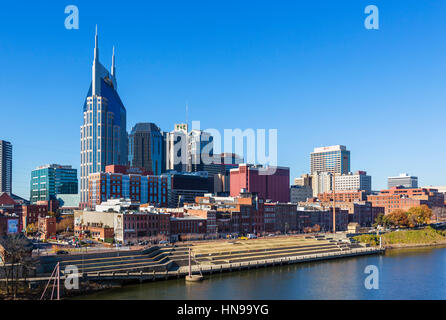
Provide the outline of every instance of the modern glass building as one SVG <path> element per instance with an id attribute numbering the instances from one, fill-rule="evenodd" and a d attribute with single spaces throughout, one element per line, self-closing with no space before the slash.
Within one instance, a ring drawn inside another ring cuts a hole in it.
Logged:
<path id="1" fill-rule="evenodd" d="M 4 192 L 8 193 L 10 196 L 12 193 L 12 145 L 9 141 L 0 140 L 0 194 Z"/>
<path id="2" fill-rule="evenodd" d="M 164 171 L 163 164 L 163 136 L 159 128 L 153 123 L 137 123 L 133 128 L 129 136 L 129 166 L 142 168 L 153 173 L 153 175 L 159 175 Z"/>
<path id="3" fill-rule="evenodd" d="M 53 164 L 48 164 L 37 168 L 31 172 L 30 195 L 30 202 L 33 203 L 40 201 L 56 200 L 59 194 L 78 194 L 78 188 L 77 169 L 73 169 L 72 166 Z"/>
<path id="4" fill-rule="evenodd" d="M 83 124 L 80 131 L 81 137 L 80 196 L 80 206 L 84 207 L 88 200 L 88 174 L 105 171 L 105 166 L 110 165 L 128 165 L 128 137 L 126 129 L 126 110 L 117 92 L 117 87 L 114 50 L 113 50 L 111 72 L 108 72 L 104 66 L 99 62 L 98 35 L 96 28 L 94 55 L 92 70 L 92 81 L 83 108 Z"/>
<path id="5" fill-rule="evenodd" d="M 332 146 L 316 148 L 314 150 L 310 155 L 311 159 L 311 174 L 315 174 L 323 172 L 335 173 L 340 174 L 348 174 L 350 171 L 350 151 L 345 148 L 347 147 L 340 145 L 335 145 L 337 146 Z"/>

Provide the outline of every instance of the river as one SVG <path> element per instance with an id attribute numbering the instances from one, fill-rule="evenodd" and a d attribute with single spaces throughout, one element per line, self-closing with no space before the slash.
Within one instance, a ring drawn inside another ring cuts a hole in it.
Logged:
<path id="1" fill-rule="evenodd" d="M 226 299 L 242 300 L 247 299 L 446 299 L 446 247 L 440 248 L 424 248 L 389 250 L 383 255 L 357 257 L 264 268 L 228 273 L 216 274 L 209 276 L 201 283 L 186 283 L 184 279 L 150 282 L 117 288 L 77 297 L 77 299 Z M 367 265 L 375 265 L 379 272 L 379 289 L 366 289 L 364 282 L 367 276 L 364 272 Z"/>

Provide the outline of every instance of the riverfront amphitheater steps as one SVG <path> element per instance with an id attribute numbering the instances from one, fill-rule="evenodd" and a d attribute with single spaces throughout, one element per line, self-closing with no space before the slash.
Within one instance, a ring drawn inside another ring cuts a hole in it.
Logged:
<path id="1" fill-rule="evenodd" d="M 162 246 L 156 246 L 143 250 L 122 251 L 97 254 L 72 255 L 47 257 L 40 262 L 47 267 L 43 274 L 50 273 L 56 263 L 60 262 L 61 270 L 70 265 L 75 265 L 82 274 L 141 272 L 145 273 L 160 272 L 177 272 L 188 267 L 189 259 L 189 247 L 192 252 L 192 266 L 220 266 L 230 263 L 254 262 L 269 259 L 274 259 L 321 254 L 327 255 L 348 252 L 356 248 L 363 248 L 359 244 L 351 243 L 346 239 L 334 239 L 323 236 L 286 236 L 281 237 L 273 237 L 245 240 L 226 240 L 194 242 L 188 245 Z"/>

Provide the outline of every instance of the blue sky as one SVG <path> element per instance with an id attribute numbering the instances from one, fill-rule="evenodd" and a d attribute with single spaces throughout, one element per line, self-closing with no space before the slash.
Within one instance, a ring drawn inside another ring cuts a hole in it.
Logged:
<path id="1" fill-rule="evenodd" d="M 128 131 L 137 122 L 155 122 L 164 130 L 171 130 L 174 123 L 185 121 L 185 102 L 189 103 L 189 120 L 200 120 L 203 128 L 278 128 L 278 163 L 290 167 L 292 178 L 309 171 L 309 153 L 317 146 L 344 144 L 351 150 L 352 170 L 365 170 L 372 175 L 373 189 L 386 188 L 386 177 L 404 172 L 419 176 L 420 185 L 446 185 L 445 160 L 446 156 L 444 120 L 446 115 L 446 1 L 391 0 L 381 1 L 257 1 L 68 1 L 35 1 L 31 3 L 3 3 L 0 12 L 0 104 L 2 116 L 0 138 L 13 142 L 13 193 L 29 198 L 30 171 L 37 166 L 48 163 L 70 164 L 79 169 L 79 132 L 82 119 L 82 106 L 90 83 L 94 41 L 94 25 L 99 24 L 100 61 L 109 68 L 111 61 L 112 45 L 116 46 L 118 91 L 127 109 Z M 371 3 L 379 7 L 380 30 L 364 29 L 364 8 Z M 80 30 L 65 30 L 65 5 L 78 5 L 80 15 Z"/>

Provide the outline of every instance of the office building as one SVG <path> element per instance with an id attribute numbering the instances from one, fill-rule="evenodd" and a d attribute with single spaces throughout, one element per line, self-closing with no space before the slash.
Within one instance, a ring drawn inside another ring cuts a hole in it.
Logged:
<path id="1" fill-rule="evenodd" d="M 415 176 L 410 176 L 406 173 L 403 173 L 398 176 L 392 177 L 388 177 L 388 189 L 395 187 L 401 186 L 405 188 L 418 188 L 418 178 Z"/>
<path id="2" fill-rule="evenodd" d="M 350 151 L 347 150 L 345 146 L 337 145 L 333 146 L 314 148 L 314 151 L 310 155 L 310 164 L 311 174 L 314 174 L 322 172 L 327 172 L 335 174 L 347 174 L 350 170 Z"/>
<path id="3" fill-rule="evenodd" d="M 0 140 L 0 193 L 6 192 L 8 195 L 12 195 L 12 145 L 9 141 Z"/>
<path id="4" fill-rule="evenodd" d="M 81 136 L 80 196 L 81 200 L 81 207 L 85 207 L 88 200 L 88 176 L 93 173 L 105 171 L 105 166 L 114 164 L 119 165 L 128 165 L 128 137 L 126 127 L 126 110 L 118 94 L 117 88 L 114 49 L 113 51 L 111 71 L 110 73 L 99 61 L 98 35 L 96 29 L 94 56 L 92 71 L 92 81 L 83 108 L 83 123 L 80 130 Z"/>
<path id="5" fill-rule="evenodd" d="M 187 169 L 187 148 L 188 126 L 187 124 L 175 124 L 173 131 L 169 132 L 163 132 L 165 152 L 165 171 L 174 170 L 178 172 L 185 172 Z"/>
<path id="6" fill-rule="evenodd" d="M 371 176 L 367 175 L 366 171 L 356 171 L 358 172 L 345 174 L 335 176 L 335 189 L 337 193 L 337 191 L 358 190 L 363 190 L 367 192 L 367 193 L 371 193 L 372 189 L 371 182 Z"/>
<path id="7" fill-rule="evenodd" d="M 242 192 L 257 193 L 261 199 L 282 202 L 289 202 L 290 198 L 289 185 L 289 168 L 285 167 L 268 167 L 264 168 L 258 165 L 240 164 L 238 168 L 232 169 L 230 171 L 230 196 L 239 196 Z"/>
<path id="8" fill-rule="evenodd" d="M 30 193 L 30 202 L 34 204 L 39 201 L 57 200 L 57 196 L 60 194 L 78 194 L 78 188 L 77 169 L 73 169 L 71 165 L 48 164 L 38 167 L 31 172 Z"/>
<path id="9" fill-rule="evenodd" d="M 132 167 L 138 167 L 150 172 L 154 175 L 159 175 L 165 171 L 163 167 L 163 136 L 159 128 L 153 123 L 137 123 L 132 129 L 129 135 L 129 165 Z"/>
<path id="10" fill-rule="evenodd" d="M 332 191 L 333 182 L 333 174 L 329 172 L 321 172 L 319 173 L 315 173 L 311 175 L 311 184 L 312 189 L 313 197 L 317 197 L 319 195 L 318 194 Z"/>

